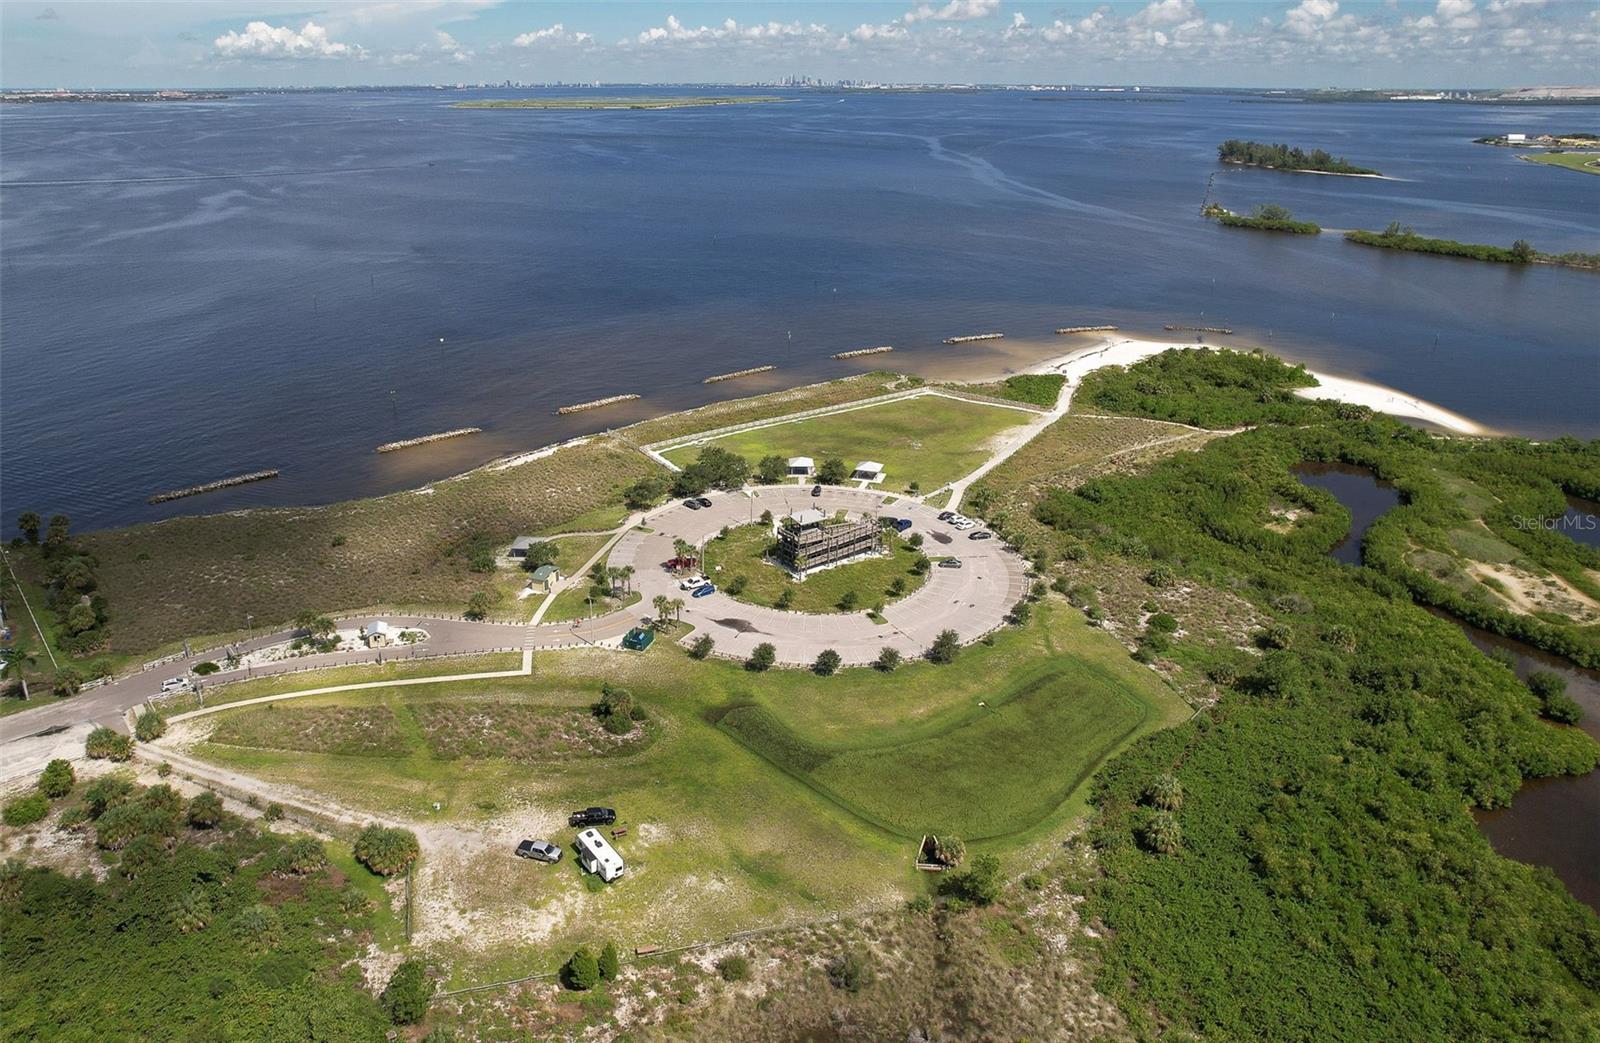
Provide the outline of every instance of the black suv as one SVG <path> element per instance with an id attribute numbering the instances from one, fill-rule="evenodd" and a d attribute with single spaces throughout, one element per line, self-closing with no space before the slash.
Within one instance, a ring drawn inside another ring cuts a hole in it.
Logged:
<path id="1" fill-rule="evenodd" d="M 581 827 L 604 825 L 612 825 L 616 820 L 616 813 L 614 809 L 601 807 L 591 807 L 574 812 L 569 815 L 569 826 L 576 828 Z"/>

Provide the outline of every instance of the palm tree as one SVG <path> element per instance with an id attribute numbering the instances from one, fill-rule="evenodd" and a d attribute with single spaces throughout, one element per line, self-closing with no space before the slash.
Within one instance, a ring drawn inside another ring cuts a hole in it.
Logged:
<path id="1" fill-rule="evenodd" d="M 665 622 L 670 608 L 670 600 L 664 595 L 658 595 L 653 598 L 652 603 L 656 611 L 658 619 L 662 622 Z"/>
<path id="2" fill-rule="evenodd" d="M 676 620 L 681 621 L 681 613 L 686 605 L 685 599 L 679 598 L 675 598 L 670 601 L 670 606 L 674 614 Z"/>
<path id="3" fill-rule="evenodd" d="M 628 565 L 622 567 L 620 571 L 623 580 L 625 592 L 631 593 L 631 579 L 636 571 L 635 567 Z"/>
<path id="4" fill-rule="evenodd" d="M 673 543 L 675 556 L 680 562 L 690 560 L 694 555 L 694 546 L 687 541 L 681 538 L 675 538 Z"/>
<path id="5" fill-rule="evenodd" d="M 608 567 L 606 571 L 608 581 L 614 596 L 620 587 L 624 577 L 624 573 L 622 567 Z"/>

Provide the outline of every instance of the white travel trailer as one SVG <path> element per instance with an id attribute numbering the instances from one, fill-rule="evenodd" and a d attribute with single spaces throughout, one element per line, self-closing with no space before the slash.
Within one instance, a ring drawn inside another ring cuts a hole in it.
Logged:
<path id="1" fill-rule="evenodd" d="M 585 869 L 594 873 L 607 883 L 612 882 L 623 875 L 625 871 L 625 865 L 622 859 L 602 835 L 595 828 L 587 828 L 577 835 L 577 845 L 580 865 Z"/>

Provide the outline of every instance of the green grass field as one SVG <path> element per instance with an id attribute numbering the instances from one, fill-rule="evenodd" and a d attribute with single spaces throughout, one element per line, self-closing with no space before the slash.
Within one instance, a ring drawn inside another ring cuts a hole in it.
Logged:
<path id="1" fill-rule="evenodd" d="M 1527 161 L 1576 171 L 1589 174 L 1600 174 L 1600 153 L 1592 152 L 1554 152 L 1524 155 L 1518 157 Z"/>
<path id="2" fill-rule="evenodd" d="M 820 461 L 838 455 L 851 468 L 863 460 L 883 462 L 887 471 L 884 488 L 902 491 L 914 483 L 927 492 L 969 473 L 988 457 L 987 444 L 998 433 L 1028 422 L 1030 415 L 1016 410 L 935 396 L 922 396 L 725 436 L 713 443 L 738 453 L 755 465 L 764 455 L 810 456 Z M 663 455 L 680 466 L 692 463 L 703 445 L 693 444 L 670 450 Z"/>
<path id="3" fill-rule="evenodd" d="M 610 935 L 623 945 L 681 943 L 918 893 L 927 883 L 910 865 L 921 829 L 964 830 L 984 849 L 1008 853 L 1049 838 L 1082 811 L 1085 774 L 1136 734 L 1182 720 L 1189 710 L 1154 674 L 1130 661 L 1123 647 L 1064 606 L 1046 602 L 1027 627 L 999 632 L 992 645 L 966 648 L 954 665 L 911 664 L 890 675 L 856 668 L 826 679 L 793 670 L 754 674 L 720 661 L 697 662 L 664 641 L 644 655 L 594 650 L 537 656 L 534 677 L 321 696 L 216 716 L 221 742 L 201 742 L 193 752 L 223 766 L 318 793 L 354 810 L 450 823 L 521 823 L 529 809 L 564 810 L 597 802 L 615 806 L 630 835 L 617 842 L 630 873 L 615 887 L 592 889 L 569 864 L 537 868 L 500 853 L 473 866 L 465 900 L 477 908 L 553 926 L 457 966 L 462 975 L 486 974 L 493 960 L 557 955 L 577 942 Z M 530 719 L 579 712 L 598 697 L 600 678 L 628 687 L 650 713 L 650 740 L 597 756 L 586 723 L 568 715 L 574 736 L 522 758 L 497 707 L 515 707 Z M 731 734 L 727 718 L 756 712 L 770 727 L 766 739 Z M 448 748 L 426 720 L 455 707 Z"/>
<path id="4" fill-rule="evenodd" d="M 915 575 L 913 565 L 920 553 L 894 534 L 884 534 L 892 552 L 886 557 L 868 559 L 814 573 L 801 582 L 794 582 L 786 571 L 763 557 L 773 539 L 766 525 L 741 526 L 711 541 L 705 550 L 705 566 L 722 570 L 714 574 L 720 587 L 734 599 L 765 606 L 774 606 L 786 591 L 792 598 L 788 608 L 797 612 L 824 613 L 847 611 L 839 604 L 848 591 L 856 593 L 856 605 L 848 611 L 860 611 L 897 600 L 923 585 L 927 575 Z M 738 594 L 732 593 L 732 584 L 740 577 L 746 581 Z M 899 594 L 891 594 L 891 586 L 897 580 L 903 584 Z"/>

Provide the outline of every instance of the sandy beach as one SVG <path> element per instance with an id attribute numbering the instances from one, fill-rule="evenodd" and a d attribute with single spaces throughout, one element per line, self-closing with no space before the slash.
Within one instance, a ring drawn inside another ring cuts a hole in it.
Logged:
<path id="1" fill-rule="evenodd" d="M 1327 399 L 1369 407 L 1375 411 L 1406 419 L 1419 420 L 1458 434 L 1486 436 L 1495 432 L 1468 418 L 1390 387 L 1370 382 L 1307 370 L 1318 382 L 1318 387 L 1297 389 L 1297 394 L 1314 399 Z M 1032 368 L 1031 373 L 1060 373 L 1067 378 L 1066 402 L 1088 374 L 1105 366 L 1128 366 L 1171 349 L 1215 348 L 1219 345 L 1107 337 L 1095 344 L 1043 362 Z"/>

